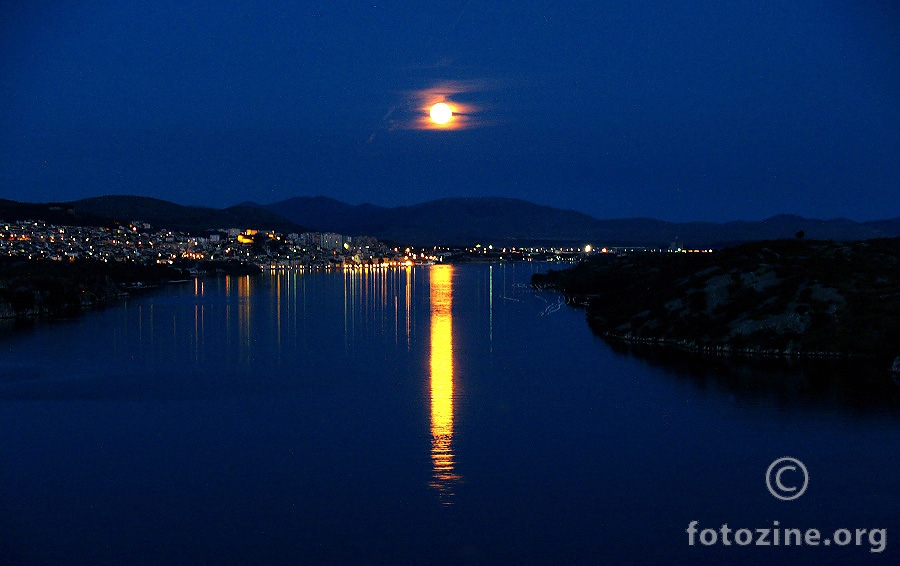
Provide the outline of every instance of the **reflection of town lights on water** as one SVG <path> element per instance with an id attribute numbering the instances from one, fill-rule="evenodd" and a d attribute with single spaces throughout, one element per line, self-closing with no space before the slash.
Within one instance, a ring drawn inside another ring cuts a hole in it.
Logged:
<path id="1" fill-rule="evenodd" d="M 444 503 L 449 505 L 452 494 L 452 483 L 459 478 L 454 473 L 454 465 L 452 445 L 453 427 L 453 371 L 452 310 L 452 286 L 453 266 L 435 266 L 429 270 L 431 311 L 430 391 L 431 395 L 431 418 L 433 479 L 431 485 L 438 490 Z"/>

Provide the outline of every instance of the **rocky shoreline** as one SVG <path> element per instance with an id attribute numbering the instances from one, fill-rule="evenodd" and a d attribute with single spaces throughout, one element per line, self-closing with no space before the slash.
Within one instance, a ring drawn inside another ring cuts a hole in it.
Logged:
<path id="1" fill-rule="evenodd" d="M 673 347 L 692 352 L 717 356 L 737 356 L 783 358 L 800 358 L 841 359 L 871 356 L 857 356 L 843 352 L 822 350 L 811 351 L 754 347 L 734 348 L 727 344 L 714 346 L 710 345 L 701 345 L 693 341 L 681 339 L 678 340 L 664 337 L 644 338 L 607 332 L 603 332 L 599 334 L 609 340 L 614 340 L 627 343 Z M 898 371 L 900 371 L 900 363 L 898 363 Z"/>

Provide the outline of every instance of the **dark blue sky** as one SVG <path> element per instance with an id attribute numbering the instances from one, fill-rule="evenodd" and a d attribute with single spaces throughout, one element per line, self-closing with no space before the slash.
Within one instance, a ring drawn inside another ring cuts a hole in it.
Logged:
<path id="1" fill-rule="evenodd" d="M 247 200 L 268 203 L 299 195 L 325 195 L 352 203 L 409 204 L 446 196 L 510 196 L 583 211 L 601 218 L 647 216 L 676 221 L 758 219 L 780 213 L 865 220 L 900 216 L 900 6 L 891 0 L 722 1 L 632 0 L 546 2 L 418 1 L 207 2 L 182 1 L 4 2 L 0 12 L 0 196 L 24 201 L 67 200 L 104 194 L 142 194 L 184 203 L 223 207 Z M 429 96 L 439 96 L 454 104 L 469 127 L 449 130 L 418 129 Z"/>

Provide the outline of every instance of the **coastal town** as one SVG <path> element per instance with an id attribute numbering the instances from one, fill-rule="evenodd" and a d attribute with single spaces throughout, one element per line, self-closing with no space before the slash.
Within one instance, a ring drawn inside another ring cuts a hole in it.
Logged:
<path id="1" fill-rule="evenodd" d="M 311 232 L 283 234 L 252 229 L 226 228 L 208 231 L 201 235 L 156 228 L 145 222 L 137 221 L 115 227 L 63 226 L 29 220 L 12 223 L 0 223 L 0 256 L 61 261 L 88 259 L 103 261 L 131 261 L 142 264 L 163 264 L 190 268 L 191 264 L 220 260 L 235 261 L 255 265 L 262 269 L 323 268 L 357 265 L 416 263 L 440 259 L 434 255 L 428 255 L 408 249 L 392 248 L 372 237 L 351 237 L 339 234 Z"/>
<path id="2" fill-rule="evenodd" d="M 592 254 L 661 251 L 644 248 L 595 248 L 589 244 L 577 247 L 503 247 L 490 244 L 453 247 L 414 248 L 403 244 L 390 244 L 369 236 L 350 236 L 327 232 L 281 233 L 256 229 L 226 228 L 206 231 L 200 235 L 159 228 L 138 220 L 114 227 L 56 225 L 38 220 L 21 220 L 8 223 L 0 222 L 0 256 L 34 260 L 71 261 L 89 259 L 104 261 L 130 261 L 144 265 L 155 264 L 170 265 L 190 270 L 204 262 L 227 261 L 254 265 L 263 270 L 292 269 L 320 269 L 386 266 L 407 266 L 457 261 L 574 261 Z"/>

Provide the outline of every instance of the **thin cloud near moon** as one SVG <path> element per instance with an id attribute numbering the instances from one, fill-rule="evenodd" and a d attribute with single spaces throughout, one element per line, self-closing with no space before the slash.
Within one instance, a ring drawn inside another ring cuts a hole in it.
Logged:
<path id="1" fill-rule="evenodd" d="M 366 145 L 372 144 L 380 132 L 389 132 L 397 130 L 434 130 L 442 131 L 463 130 L 496 125 L 500 121 L 492 104 L 483 102 L 487 93 L 509 86 L 508 81 L 472 79 L 470 80 L 447 80 L 438 82 L 429 87 L 415 90 L 399 91 L 399 101 L 389 108 L 381 120 L 383 125 L 371 133 L 366 140 Z M 442 102 L 450 106 L 453 114 L 452 119 L 447 123 L 441 125 L 432 119 L 430 113 L 432 106 Z"/>
<path id="2" fill-rule="evenodd" d="M 490 89 L 487 81 L 475 80 L 465 81 L 443 81 L 431 87 L 407 92 L 411 116 L 404 120 L 399 121 L 398 126 L 405 129 L 430 130 L 457 130 L 468 129 L 490 125 L 491 121 L 484 116 L 484 107 L 471 100 L 481 93 Z M 439 124 L 432 120 L 429 114 L 431 108 L 438 103 L 445 103 L 451 107 L 453 114 L 452 119 L 445 124 Z"/>

